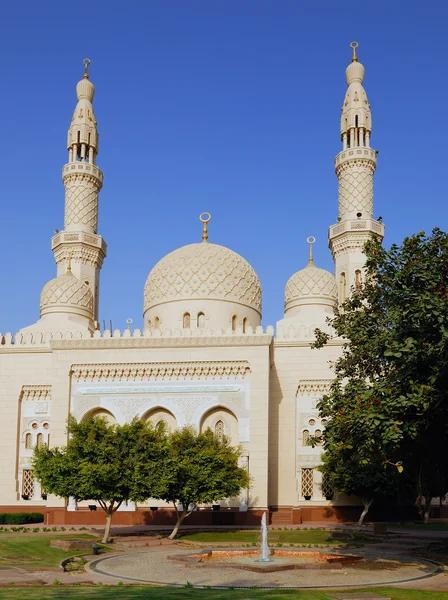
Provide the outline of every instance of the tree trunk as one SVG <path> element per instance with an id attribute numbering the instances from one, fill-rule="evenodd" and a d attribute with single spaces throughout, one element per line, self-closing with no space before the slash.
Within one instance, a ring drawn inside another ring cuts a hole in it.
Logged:
<path id="1" fill-rule="evenodd" d="M 184 520 L 190 513 L 184 509 L 180 514 L 178 512 L 178 518 L 175 526 L 172 532 L 168 537 L 168 539 L 174 539 L 176 536 L 181 525 Z"/>
<path id="2" fill-rule="evenodd" d="M 362 503 L 363 501 L 364 508 L 359 518 L 358 522 L 358 526 L 362 526 L 364 519 L 368 512 L 370 507 L 375 499 L 371 498 L 373 499 L 362 498 Z"/>
<path id="3" fill-rule="evenodd" d="M 104 533 L 102 541 L 102 543 L 107 544 L 110 540 L 110 535 L 113 512 L 106 512 L 106 524 Z"/>
<path id="4" fill-rule="evenodd" d="M 432 498 L 431 496 L 426 496 L 425 499 L 425 503 L 423 517 L 423 522 L 426 524 L 428 522 L 430 513 L 430 510 Z"/>

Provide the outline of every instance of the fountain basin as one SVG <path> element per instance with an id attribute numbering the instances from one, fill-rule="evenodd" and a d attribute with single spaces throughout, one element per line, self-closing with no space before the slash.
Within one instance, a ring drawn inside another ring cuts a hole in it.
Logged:
<path id="1" fill-rule="evenodd" d="M 282 549 L 271 549 L 269 556 L 271 562 L 258 562 L 259 550 L 242 550 L 205 550 L 196 554 L 168 556 L 169 560 L 181 562 L 185 567 L 206 568 L 220 568 L 237 569 L 261 573 L 270 573 L 278 571 L 313 569 L 341 569 L 346 565 L 362 560 L 362 556 L 329 554 L 317 551 L 306 551 Z"/>

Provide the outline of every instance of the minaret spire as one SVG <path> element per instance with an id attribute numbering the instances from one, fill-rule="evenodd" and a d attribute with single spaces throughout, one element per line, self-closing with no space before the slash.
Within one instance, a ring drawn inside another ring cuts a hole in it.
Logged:
<path id="1" fill-rule="evenodd" d="M 329 228 L 329 244 L 335 263 L 335 275 L 339 285 L 339 302 L 343 302 L 353 287 L 362 283 L 365 258 L 362 247 L 373 234 L 382 240 L 384 233 L 384 225 L 373 219 L 373 176 L 376 168 L 377 154 L 370 146 L 372 127 L 372 116 L 367 96 L 362 84 L 364 76 L 364 66 L 359 62 L 357 54 L 358 43 L 353 41 L 350 45 L 353 52 L 351 64 L 346 68 L 346 79 L 348 87 L 342 108 L 341 123 L 341 134 L 342 150 L 335 158 L 335 169 L 338 180 L 338 223 Z"/>
<path id="2" fill-rule="evenodd" d="M 71 267 L 73 275 L 90 286 L 94 299 L 94 320 L 98 321 L 99 289 L 100 270 L 106 254 L 106 245 L 102 237 L 97 234 L 99 194 L 102 187 L 103 173 L 96 165 L 99 138 L 93 106 L 95 89 L 89 78 L 90 58 L 83 59 L 84 71 L 83 78 L 77 83 L 76 90 L 78 100 L 68 132 L 67 148 L 68 152 L 68 162 L 63 168 L 62 178 L 65 188 L 64 230 L 56 234 L 52 239 L 52 248 L 58 268 L 58 275 L 65 272 L 69 254 L 73 257 Z"/>

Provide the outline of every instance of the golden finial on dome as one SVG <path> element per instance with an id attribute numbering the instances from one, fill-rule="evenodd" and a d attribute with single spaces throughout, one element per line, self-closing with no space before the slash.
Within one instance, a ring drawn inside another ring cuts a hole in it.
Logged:
<path id="1" fill-rule="evenodd" d="M 306 241 L 308 242 L 309 246 L 309 261 L 308 265 L 314 265 L 312 247 L 315 242 L 316 242 L 316 238 L 313 236 L 309 236 Z"/>
<path id="2" fill-rule="evenodd" d="M 86 79 L 89 79 L 88 68 L 91 61 L 89 58 L 85 58 L 83 61 L 84 69 L 85 67 L 84 76 L 82 76 Z"/>
<path id="3" fill-rule="evenodd" d="M 358 60 L 358 58 L 356 54 L 356 50 L 358 46 L 358 42 L 354 41 L 350 43 L 350 47 L 351 47 L 353 51 L 352 62 L 357 62 Z"/>
<path id="4" fill-rule="evenodd" d="M 202 240 L 203 242 L 207 242 L 208 238 L 208 224 L 211 220 L 211 214 L 207 212 L 202 212 L 199 218 L 203 225 Z"/>
<path id="5" fill-rule="evenodd" d="M 71 267 L 71 263 L 73 252 L 73 250 L 67 250 L 67 262 L 66 275 L 72 275 Z"/>

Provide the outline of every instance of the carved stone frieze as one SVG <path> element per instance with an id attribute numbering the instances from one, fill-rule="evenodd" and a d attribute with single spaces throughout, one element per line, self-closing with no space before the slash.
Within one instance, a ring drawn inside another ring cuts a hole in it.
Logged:
<path id="1" fill-rule="evenodd" d="M 20 399 L 22 401 L 34 401 L 47 402 L 51 400 L 51 385 L 24 385 L 21 390 Z"/>
<path id="2" fill-rule="evenodd" d="M 313 379 L 309 380 L 300 380 L 298 387 L 298 394 L 315 393 L 327 393 L 330 389 L 331 384 L 333 380 L 331 379 Z"/>
<path id="3" fill-rule="evenodd" d="M 72 376 L 75 381 L 139 381 L 151 379 L 180 380 L 202 378 L 220 379 L 233 377 L 243 377 L 250 372 L 250 364 L 246 361 L 212 361 L 208 362 L 136 363 L 96 364 L 72 365 Z"/>

